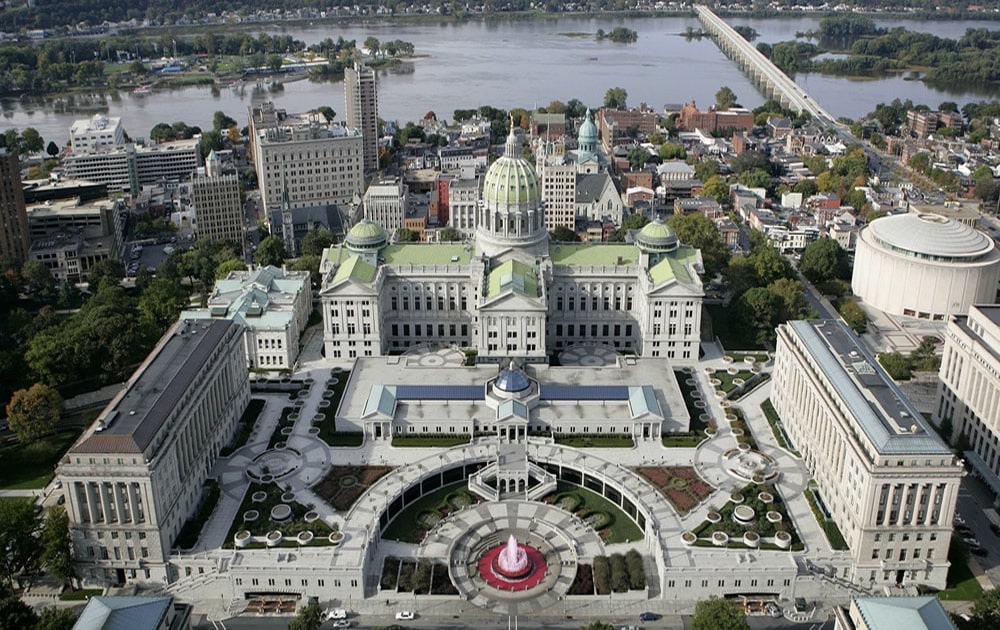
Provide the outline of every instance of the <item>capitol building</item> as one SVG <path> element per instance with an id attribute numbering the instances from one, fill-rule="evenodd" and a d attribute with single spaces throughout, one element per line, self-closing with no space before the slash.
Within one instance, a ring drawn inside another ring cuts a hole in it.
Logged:
<path id="1" fill-rule="evenodd" d="M 630 243 L 553 243 L 546 228 L 546 203 L 534 166 L 522 157 L 522 145 L 512 130 L 502 154 L 485 173 L 473 239 L 457 243 L 393 243 L 384 228 L 366 220 L 352 227 L 343 243 L 325 250 L 320 267 L 325 354 L 332 361 L 396 354 L 421 345 L 444 344 L 478 352 L 477 361 L 497 363 L 513 358 L 522 363 L 544 363 L 554 354 L 578 344 L 600 343 L 639 357 L 662 357 L 677 363 L 694 363 L 698 358 L 703 287 L 698 274 L 702 272 L 701 252 L 679 242 L 675 233 L 658 219 L 633 234 Z"/>

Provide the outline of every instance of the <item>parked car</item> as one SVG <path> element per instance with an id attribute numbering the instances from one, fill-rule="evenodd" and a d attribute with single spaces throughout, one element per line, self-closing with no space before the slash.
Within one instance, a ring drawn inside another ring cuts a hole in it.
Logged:
<path id="1" fill-rule="evenodd" d="M 965 521 L 960 515 L 956 514 L 953 519 L 953 526 L 965 525 L 966 523 Z"/>
<path id="2" fill-rule="evenodd" d="M 346 609 L 340 608 L 332 608 L 326 610 L 323 616 L 323 620 L 342 620 L 346 619 L 347 615 Z"/>
<path id="3" fill-rule="evenodd" d="M 963 536 L 962 540 L 971 547 L 981 547 L 980 542 L 976 538 L 967 536 Z"/>
<path id="4" fill-rule="evenodd" d="M 988 555 L 988 553 L 986 549 L 980 546 L 969 546 L 969 552 L 977 556 L 984 557 Z"/>
<path id="5" fill-rule="evenodd" d="M 644 612 L 639 615 L 640 621 L 654 621 L 659 619 L 661 615 L 651 612 Z"/>
<path id="6" fill-rule="evenodd" d="M 350 620 L 344 619 L 340 619 L 335 621 L 333 625 L 334 628 L 347 628 L 351 627 L 352 623 Z"/>
<path id="7" fill-rule="evenodd" d="M 413 620 L 415 617 L 415 612 L 407 610 L 403 610 L 395 613 L 395 620 Z"/>

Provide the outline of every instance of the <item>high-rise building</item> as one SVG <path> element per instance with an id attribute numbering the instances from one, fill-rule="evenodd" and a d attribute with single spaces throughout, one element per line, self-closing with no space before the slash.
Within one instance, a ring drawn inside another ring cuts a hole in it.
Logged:
<path id="1" fill-rule="evenodd" d="M 20 162 L 17 154 L 0 148 L 0 258 L 8 258 L 23 262 L 27 259 L 28 250 L 30 246 L 29 229 L 20 173 Z"/>
<path id="2" fill-rule="evenodd" d="M 96 114 L 92 118 L 76 120 L 71 127 L 70 132 L 71 149 L 75 153 L 90 153 L 122 147 L 125 143 L 125 134 L 120 117 L 109 117 L 103 114 Z"/>
<path id="3" fill-rule="evenodd" d="M 55 473 L 62 484 L 77 572 L 84 580 L 118 583 L 149 580 L 167 582 L 171 549 L 185 522 L 200 505 L 203 489 L 222 448 L 232 440 L 239 420 L 250 399 L 242 326 L 228 319 L 179 321 L 168 331 L 114 399 L 62 458 Z"/>
<path id="4" fill-rule="evenodd" d="M 378 131 L 377 124 L 378 110 L 377 87 L 375 72 L 360 62 L 355 62 L 354 66 L 345 69 L 345 109 L 348 127 L 361 130 L 364 148 L 364 170 L 369 171 L 378 170 Z"/>
<path id="5" fill-rule="evenodd" d="M 833 518 L 850 550 L 851 562 L 839 576 L 870 588 L 878 584 L 923 584 L 938 589 L 944 588 L 950 564 L 947 557 L 960 481 L 965 469 L 853 332 L 840 320 L 789 321 L 778 328 L 771 400 L 794 447 L 798 449 L 816 484 L 817 502 Z"/>
<path id="6" fill-rule="evenodd" d="M 212 241 L 228 241 L 237 245 L 242 252 L 245 242 L 245 222 L 240 192 L 240 176 L 235 173 L 223 174 L 219 157 L 212 151 L 206 160 L 205 172 L 195 177 L 192 182 L 192 194 L 196 215 L 198 236 Z"/>
<path id="7" fill-rule="evenodd" d="M 1000 495 L 1000 448 L 997 444 L 1000 433 L 1000 370 L 1000 305 L 973 305 L 967 315 L 952 316 L 947 327 L 944 350 L 939 374 L 940 382 L 938 405 L 935 415 L 938 423 L 948 420 L 952 423 L 952 437 L 969 445 L 963 456 L 983 478 L 996 494 Z"/>

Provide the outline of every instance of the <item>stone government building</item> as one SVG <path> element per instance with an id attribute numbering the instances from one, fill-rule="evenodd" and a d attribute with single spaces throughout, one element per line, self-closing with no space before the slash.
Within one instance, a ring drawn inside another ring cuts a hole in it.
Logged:
<path id="1" fill-rule="evenodd" d="M 634 235 L 634 244 L 550 244 L 541 189 L 534 167 L 521 156 L 520 140 L 511 132 L 502 155 L 486 172 L 474 239 L 469 242 L 444 244 L 392 244 L 385 229 L 365 220 L 351 228 L 344 243 L 324 251 L 320 271 L 323 277 L 321 292 L 326 358 L 336 360 L 385 355 L 428 343 L 478 348 L 478 361 L 499 362 L 512 358 L 529 363 L 546 362 L 550 355 L 579 343 L 599 342 L 642 357 L 663 357 L 683 364 L 698 360 L 703 289 L 699 274 L 702 270 L 700 251 L 680 243 L 671 229 L 656 220 Z"/>

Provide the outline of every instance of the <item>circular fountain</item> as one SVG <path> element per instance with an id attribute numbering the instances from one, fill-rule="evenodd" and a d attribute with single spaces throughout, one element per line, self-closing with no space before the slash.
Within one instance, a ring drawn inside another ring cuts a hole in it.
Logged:
<path id="1" fill-rule="evenodd" d="M 544 557 L 540 551 L 526 544 L 519 543 L 512 533 L 506 542 L 495 546 L 485 552 L 480 559 L 479 566 L 480 575 L 490 586 L 507 591 L 522 591 L 535 587 L 544 580 L 546 573 Z"/>

